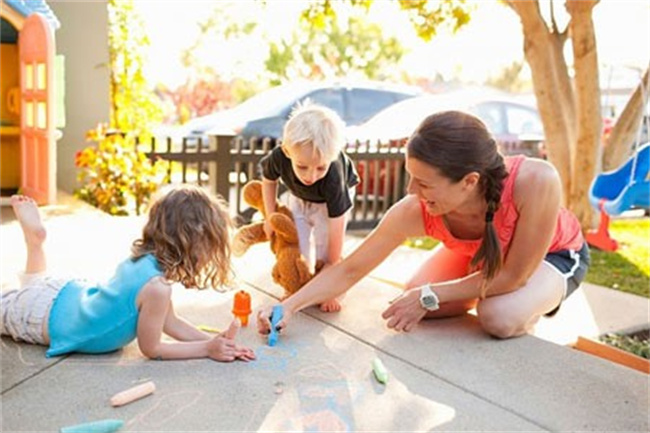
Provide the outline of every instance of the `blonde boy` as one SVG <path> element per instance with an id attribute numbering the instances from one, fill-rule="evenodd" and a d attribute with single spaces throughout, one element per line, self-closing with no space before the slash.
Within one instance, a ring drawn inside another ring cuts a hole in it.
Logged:
<path id="1" fill-rule="evenodd" d="M 346 224 L 354 201 L 354 187 L 360 182 L 353 163 L 344 152 L 344 123 L 334 111 L 325 107 L 307 102 L 294 109 L 284 128 L 282 144 L 261 160 L 264 205 L 267 215 L 275 211 L 277 200 L 277 182 L 280 178 L 288 190 L 287 205 L 292 211 L 297 228 L 301 252 L 313 269 L 315 261 L 322 260 L 327 267 L 341 260 Z M 338 311 L 342 307 L 336 298 L 319 305 L 322 311 Z M 267 222 L 264 228 L 268 237 L 273 233 Z M 312 236 L 316 260 L 312 260 Z"/>

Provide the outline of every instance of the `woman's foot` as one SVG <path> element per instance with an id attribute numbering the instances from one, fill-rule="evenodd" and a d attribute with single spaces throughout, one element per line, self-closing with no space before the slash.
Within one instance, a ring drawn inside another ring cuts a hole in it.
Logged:
<path id="1" fill-rule="evenodd" d="M 46 237 L 46 230 L 41 220 L 40 213 L 36 203 L 32 198 L 21 195 L 13 195 L 10 200 L 15 214 L 22 228 L 26 243 L 30 246 L 38 246 L 42 245 Z"/>

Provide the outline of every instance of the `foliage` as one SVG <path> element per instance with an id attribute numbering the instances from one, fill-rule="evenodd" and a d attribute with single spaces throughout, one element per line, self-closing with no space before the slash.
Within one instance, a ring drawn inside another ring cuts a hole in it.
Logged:
<path id="1" fill-rule="evenodd" d="M 155 96 L 148 86 L 144 75 L 145 53 L 150 43 L 145 31 L 142 20 L 134 8 L 133 0 L 109 0 L 108 4 L 109 22 L 109 64 L 111 100 L 110 127 L 122 131 L 126 131 L 137 136 L 146 136 L 152 126 L 160 121 L 162 117 L 162 112 Z"/>
<path id="2" fill-rule="evenodd" d="M 78 179 L 81 185 L 75 192 L 76 196 L 112 215 L 127 215 L 131 209 L 139 215 L 160 182 L 162 175 L 162 162 L 153 163 L 136 146 L 135 137 L 147 138 L 152 125 L 160 121 L 162 113 L 155 96 L 148 86 L 144 76 L 145 50 L 149 44 L 142 21 L 134 9 L 133 0 L 108 0 L 109 24 L 109 61 L 111 109 L 109 126 L 101 124 L 87 133 L 87 140 L 97 142 L 79 151 L 75 158 L 75 165 L 79 168 Z"/>
<path id="3" fill-rule="evenodd" d="M 530 90 L 528 83 L 524 82 L 521 77 L 521 72 L 525 63 L 518 61 L 514 61 L 508 66 L 502 69 L 498 75 L 489 77 L 486 81 L 485 84 L 495 88 L 501 89 L 508 92 L 517 93 L 521 92 L 525 90 Z"/>
<path id="4" fill-rule="evenodd" d="M 437 33 L 439 28 L 443 26 L 451 26 L 453 32 L 456 32 L 470 21 L 472 7 L 468 6 L 465 0 L 443 0 L 439 1 L 419 0 L 399 0 L 400 7 L 407 12 L 418 36 L 425 41 L 430 41 Z"/>
<path id="5" fill-rule="evenodd" d="M 106 125 L 99 124 L 96 129 L 89 131 L 86 138 L 97 143 L 78 151 L 75 158 L 75 164 L 80 170 L 78 178 L 82 186 L 75 191 L 75 195 L 83 200 L 112 215 L 128 215 L 131 208 L 138 216 L 160 184 L 166 181 L 165 176 L 166 164 L 161 160 L 153 162 L 138 148 L 132 135 L 107 130 Z"/>
<path id="6" fill-rule="evenodd" d="M 200 78 L 194 78 L 190 77 L 186 82 L 175 89 L 171 90 L 161 86 L 157 89 L 157 93 L 162 101 L 169 101 L 174 108 L 174 112 L 169 121 L 174 121 L 182 124 L 192 118 L 209 114 L 215 111 L 235 105 L 235 102 L 232 91 L 232 83 L 225 82 L 219 79 L 217 74 Z"/>
<path id="7" fill-rule="evenodd" d="M 272 75 L 271 84 L 276 85 L 297 78 L 320 79 L 359 75 L 365 78 L 376 79 L 384 78 L 385 72 L 394 69 L 393 65 L 398 63 L 404 54 L 404 49 L 398 39 L 394 37 L 384 38 L 382 29 L 378 24 L 370 23 L 362 16 L 349 16 L 345 22 L 335 19 L 322 23 L 323 29 L 304 21 L 299 22 L 298 30 L 293 32 L 289 41 L 271 42 L 265 66 Z"/>
<path id="8" fill-rule="evenodd" d="M 609 345 L 634 354 L 646 359 L 650 359 L 650 339 L 646 338 L 640 338 L 636 336 L 632 336 L 613 334 L 607 334 L 604 336 L 600 337 L 600 340 Z"/>
<path id="9" fill-rule="evenodd" d="M 437 1 L 421 0 L 398 0 L 401 9 L 407 13 L 419 37 L 426 41 L 430 41 L 437 33 L 439 28 L 446 26 L 450 26 L 454 32 L 470 22 L 470 13 L 472 9 L 464 0 L 441 0 Z M 332 0 L 321 0 L 319 1 L 311 2 L 302 15 L 303 21 L 309 23 L 318 30 L 323 30 L 338 17 Z M 375 0 L 349 0 L 349 3 L 365 12 L 372 6 Z"/>

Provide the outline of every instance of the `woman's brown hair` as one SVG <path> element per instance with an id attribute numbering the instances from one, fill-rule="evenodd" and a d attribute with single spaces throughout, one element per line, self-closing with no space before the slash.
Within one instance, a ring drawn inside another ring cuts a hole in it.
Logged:
<path id="1" fill-rule="evenodd" d="M 416 130 L 407 143 L 408 155 L 438 169 L 442 175 L 457 183 L 472 171 L 480 174 L 479 185 L 484 194 L 487 205 L 485 233 L 481 245 L 471 262 L 473 268 L 481 266 L 485 283 L 493 278 L 499 270 L 502 264 L 501 248 L 493 223 L 494 215 L 499 207 L 503 186 L 507 173 L 503 157 L 499 152 L 494 139 L 483 122 L 473 115 L 458 111 L 445 111 L 427 117 Z"/>
<path id="2" fill-rule="evenodd" d="M 232 226 L 232 221 L 223 202 L 219 199 L 212 197 L 199 187 L 183 185 L 171 189 L 154 202 L 150 209 L 147 223 L 143 229 L 142 236 L 132 244 L 132 256 L 136 259 L 146 254 L 153 254 L 161 267 L 167 280 L 182 283 L 185 287 L 202 289 L 210 286 L 216 289 L 229 283 L 232 275 L 230 234 Z"/>

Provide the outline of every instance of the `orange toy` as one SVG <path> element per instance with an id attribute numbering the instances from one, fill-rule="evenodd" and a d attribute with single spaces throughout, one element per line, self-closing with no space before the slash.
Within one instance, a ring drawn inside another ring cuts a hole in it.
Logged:
<path id="1" fill-rule="evenodd" d="M 243 326 L 248 326 L 248 317 L 251 313 L 251 299 L 249 293 L 243 290 L 241 290 L 235 294 L 232 313 L 238 318 Z"/>

